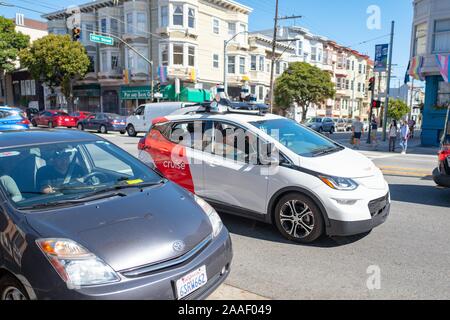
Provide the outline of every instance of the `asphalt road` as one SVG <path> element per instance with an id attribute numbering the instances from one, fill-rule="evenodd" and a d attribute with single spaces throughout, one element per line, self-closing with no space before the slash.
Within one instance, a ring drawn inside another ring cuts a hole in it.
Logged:
<path id="1" fill-rule="evenodd" d="M 313 245 L 299 245 L 284 240 L 272 226 L 239 217 L 221 214 L 224 223 L 231 233 L 234 249 L 234 257 L 231 274 L 225 283 L 231 286 L 261 296 L 273 299 L 450 299 L 450 190 L 437 188 L 429 176 L 436 163 L 436 155 L 410 154 L 404 155 L 372 151 L 362 151 L 378 166 L 384 170 L 386 179 L 390 185 L 392 203 L 391 214 L 387 222 L 367 234 L 349 237 L 322 238 Z M 105 137 L 136 156 L 138 139 L 112 134 Z M 370 267 L 380 271 L 380 289 L 367 289 Z M 344 132 L 333 136 L 336 140 L 349 138 Z M 224 298 L 235 299 L 237 296 L 229 296 Z"/>

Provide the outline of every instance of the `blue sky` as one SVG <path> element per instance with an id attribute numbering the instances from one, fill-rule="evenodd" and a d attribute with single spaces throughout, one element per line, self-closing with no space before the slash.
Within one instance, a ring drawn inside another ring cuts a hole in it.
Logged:
<path id="1" fill-rule="evenodd" d="M 373 58 L 375 44 L 388 43 L 391 21 L 395 19 L 396 25 L 395 30 L 393 59 L 394 73 L 397 77 L 392 80 L 391 86 L 396 87 L 400 81 L 402 85 L 409 57 L 413 9 L 411 0 L 279 0 L 280 6 L 280 16 L 291 15 L 303 15 L 301 19 L 284 21 L 281 25 L 290 25 L 295 24 L 309 29 L 314 33 L 319 34 L 334 40 L 343 45 L 350 46 L 354 49 L 366 54 Z M 238 0 L 238 1 L 255 9 L 250 17 L 250 31 L 273 28 L 273 20 L 275 5 L 275 0 Z M 86 0 L 1 0 L 5 2 L 37 11 L 47 12 L 71 5 L 89 2 Z M 381 29 L 368 30 L 366 23 L 369 16 L 366 12 L 370 5 L 377 5 L 381 11 Z M 11 8 L 0 6 L 0 14 L 7 17 L 13 17 L 16 12 L 21 12 L 30 18 L 41 18 L 39 13 L 18 8 Z"/>

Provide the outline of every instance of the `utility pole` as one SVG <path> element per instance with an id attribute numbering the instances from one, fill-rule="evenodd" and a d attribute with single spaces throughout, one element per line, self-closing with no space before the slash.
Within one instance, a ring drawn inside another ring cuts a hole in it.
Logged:
<path id="1" fill-rule="evenodd" d="M 275 59 L 276 43 L 277 39 L 278 27 L 278 16 L 279 0 L 276 0 L 275 14 L 274 23 L 274 30 L 272 48 L 271 66 L 270 83 L 269 99 L 270 103 L 270 112 L 273 113 L 274 95 L 274 77 Z"/>
<path id="2" fill-rule="evenodd" d="M 388 70 L 387 81 L 386 94 L 384 110 L 383 125 L 383 141 L 386 141 L 386 137 L 387 119 L 389 103 L 390 83 L 391 78 L 392 66 L 392 59 L 393 45 L 394 35 L 395 25 L 395 21 L 392 21 L 391 26 L 390 46 L 389 49 L 389 59 Z"/>

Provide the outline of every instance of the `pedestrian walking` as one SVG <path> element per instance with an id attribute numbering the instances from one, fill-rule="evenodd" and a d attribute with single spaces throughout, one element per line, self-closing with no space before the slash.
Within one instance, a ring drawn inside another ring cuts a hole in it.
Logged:
<path id="1" fill-rule="evenodd" d="M 414 133 L 416 122 L 415 120 L 411 118 L 408 122 L 409 129 L 410 133 L 410 138 L 414 138 Z"/>
<path id="2" fill-rule="evenodd" d="M 389 152 L 395 152 L 395 148 L 397 137 L 398 131 L 397 124 L 396 120 L 392 120 L 389 129 Z"/>
<path id="3" fill-rule="evenodd" d="M 364 131 L 364 124 L 361 122 L 360 117 L 355 117 L 355 121 L 352 124 L 352 131 L 354 139 L 354 149 L 359 149 L 360 145 L 360 141 L 362 137 L 362 135 Z"/>
<path id="4" fill-rule="evenodd" d="M 402 154 L 406 154 L 407 147 L 408 145 L 408 141 L 410 134 L 410 130 L 408 125 L 405 120 L 404 122 L 402 119 L 401 124 L 400 132 L 400 136 L 401 142 L 400 140 L 400 145 L 402 148 Z"/>
<path id="5" fill-rule="evenodd" d="M 371 143 L 376 147 L 378 146 L 377 133 L 378 128 L 378 124 L 376 119 L 375 116 L 373 116 L 371 122 Z"/>

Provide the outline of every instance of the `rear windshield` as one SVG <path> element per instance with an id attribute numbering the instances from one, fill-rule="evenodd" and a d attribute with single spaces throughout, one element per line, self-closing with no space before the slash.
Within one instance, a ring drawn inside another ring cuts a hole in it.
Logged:
<path id="1" fill-rule="evenodd" d="M 68 116 L 69 114 L 65 112 L 59 111 L 54 113 L 55 115 L 64 116 Z"/>
<path id="2" fill-rule="evenodd" d="M 108 113 L 106 114 L 105 114 L 108 118 L 113 119 L 120 119 L 123 117 L 117 114 Z"/>

